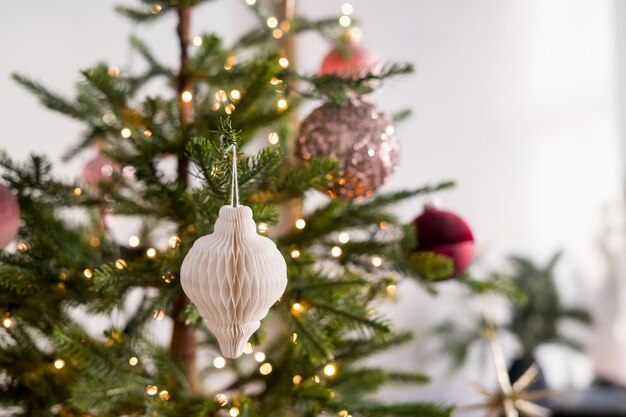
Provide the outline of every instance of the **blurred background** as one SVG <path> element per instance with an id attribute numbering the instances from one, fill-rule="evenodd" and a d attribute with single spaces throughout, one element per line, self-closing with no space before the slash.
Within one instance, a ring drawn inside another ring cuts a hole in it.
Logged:
<path id="1" fill-rule="evenodd" d="M 626 383 L 626 283 L 624 271 L 624 128 L 626 116 L 626 3 L 616 0 L 448 0 L 378 1 L 350 0 L 363 33 L 362 45 L 383 61 L 408 61 L 416 64 L 416 74 L 389 82 L 372 100 L 389 114 L 410 106 L 415 115 L 398 126 L 401 149 L 400 168 L 385 185 L 386 190 L 415 187 L 431 181 L 454 179 L 459 186 L 442 194 L 444 206 L 463 216 L 473 229 L 479 252 L 472 271 L 478 275 L 509 268 L 508 256 L 521 254 L 543 265 L 558 249 L 564 252 L 554 274 L 564 304 L 587 307 L 596 319 L 592 330 L 574 326 L 564 329 L 585 342 L 585 353 L 547 344 L 536 352 L 551 389 L 583 388 L 599 375 L 618 383 Z M 133 32 L 147 40 L 163 63 L 175 64 L 177 57 L 173 20 L 138 30 L 112 10 L 119 0 L 62 0 L 53 2 L 14 2 L 0 14 L 0 145 L 18 160 L 33 152 L 49 155 L 62 178 L 79 177 L 83 164 L 94 155 L 86 153 L 68 163 L 61 163 L 61 154 L 81 136 L 81 125 L 41 107 L 32 97 L 9 78 L 14 71 L 40 80 L 60 93 L 70 95 L 82 69 L 102 60 L 127 72 L 141 63 L 129 50 L 127 39 Z M 472 348 L 462 370 L 452 372 L 440 339 L 431 333 L 434 326 L 452 317 L 462 323 L 467 311 L 482 308 L 462 297 L 460 287 L 453 284 L 439 284 L 440 296 L 434 298 L 409 279 L 398 284 L 398 302 L 384 307 L 399 328 L 416 331 L 416 342 L 376 360 L 422 370 L 434 376 L 432 385 L 382 393 L 390 399 L 416 398 L 467 403 L 477 398 L 468 381 L 494 381 L 493 369 L 479 347 Z M 216 31 L 230 42 L 255 23 L 243 2 L 221 0 L 199 10 L 192 25 L 197 32 Z M 315 71 L 330 46 L 325 39 L 308 34 L 297 41 L 297 64 L 304 71 Z M 341 0 L 311 1 L 297 1 L 297 13 L 312 17 L 340 15 Z M 421 212 L 423 202 L 414 200 L 397 209 L 403 220 L 410 221 Z M 517 342 L 503 339 L 508 358 L 520 353 Z"/>

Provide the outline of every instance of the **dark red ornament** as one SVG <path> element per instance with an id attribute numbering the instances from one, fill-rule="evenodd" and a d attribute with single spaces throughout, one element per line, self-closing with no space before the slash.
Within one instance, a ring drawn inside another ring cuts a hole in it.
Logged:
<path id="1" fill-rule="evenodd" d="M 15 237 L 19 229 L 20 219 L 20 208 L 17 200 L 11 189 L 0 183 L 0 249 L 4 249 Z"/>
<path id="2" fill-rule="evenodd" d="M 465 271 L 472 261 L 474 254 L 474 237 L 467 223 L 459 216 L 449 211 L 439 209 L 433 206 L 426 206 L 424 212 L 413 221 L 415 228 L 418 245 L 416 249 L 417 252 L 427 253 L 429 252 L 448 257 L 452 259 L 454 271 L 448 276 L 441 277 L 438 279 L 447 279 L 456 277 Z"/>

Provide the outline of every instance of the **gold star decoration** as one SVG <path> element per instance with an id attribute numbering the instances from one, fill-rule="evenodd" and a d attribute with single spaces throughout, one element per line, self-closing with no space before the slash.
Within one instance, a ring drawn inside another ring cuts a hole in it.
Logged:
<path id="1" fill-rule="evenodd" d="M 505 358 L 500 343 L 496 336 L 495 327 L 490 321 L 486 319 L 487 324 L 484 331 L 484 336 L 488 341 L 495 369 L 498 384 L 496 389 L 491 389 L 481 384 L 476 383 L 476 390 L 486 398 L 485 402 L 460 408 L 462 411 L 483 410 L 487 411 L 487 417 L 498 417 L 502 415 L 506 417 L 546 417 L 550 415 L 550 410 L 533 402 L 551 396 L 553 392 L 546 390 L 532 391 L 528 389 L 536 380 L 539 374 L 539 367 L 535 363 L 530 367 L 513 383 L 510 379 Z"/>

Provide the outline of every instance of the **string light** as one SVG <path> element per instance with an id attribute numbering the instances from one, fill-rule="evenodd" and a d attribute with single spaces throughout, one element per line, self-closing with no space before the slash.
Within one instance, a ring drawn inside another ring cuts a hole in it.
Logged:
<path id="1" fill-rule="evenodd" d="M 235 100 L 239 100 L 241 98 L 241 94 L 239 90 L 235 89 L 233 89 L 232 91 L 231 89 L 230 95 L 231 99 Z"/>
<path id="2" fill-rule="evenodd" d="M 165 315 L 165 311 L 162 309 L 155 309 L 153 313 L 153 317 L 158 321 L 160 321 L 164 319 Z"/>
<path id="3" fill-rule="evenodd" d="M 268 227 L 267 223 L 262 222 L 257 225 L 259 233 L 266 233 L 268 229 Z"/>
<path id="4" fill-rule="evenodd" d="M 137 357 L 131 357 L 129 360 L 129 364 L 132 366 L 136 366 L 138 364 L 139 360 Z"/>
<path id="5" fill-rule="evenodd" d="M 151 396 L 152 396 L 156 395 L 158 391 L 158 387 L 154 385 L 147 385 L 146 388 L 146 393 Z"/>
<path id="6" fill-rule="evenodd" d="M 148 137 L 152 137 L 152 133 L 153 134 L 151 130 L 147 129 L 146 130 L 145 129 L 143 133 L 144 135 L 144 136 Z"/>
<path id="7" fill-rule="evenodd" d="M 353 12 L 353 7 L 352 5 L 348 3 L 344 3 L 341 7 L 341 12 L 345 15 L 351 15 Z"/>
<path id="8" fill-rule="evenodd" d="M 88 268 L 83 271 L 83 276 L 84 274 L 85 278 L 89 279 L 93 277 L 93 270 L 89 268 Z"/>
<path id="9" fill-rule="evenodd" d="M 233 55 L 229 55 L 226 60 L 224 67 L 225 70 L 230 70 L 236 65 L 237 61 L 237 60 L 236 56 Z"/>
<path id="10" fill-rule="evenodd" d="M 315 375 L 312 379 L 314 382 L 319 384 L 320 382 L 321 381 L 319 376 L 317 375 Z"/>
<path id="11" fill-rule="evenodd" d="M 331 377 L 335 375 L 336 373 L 336 366 L 333 364 L 328 364 L 323 368 L 323 372 L 326 376 Z"/>
<path id="12" fill-rule="evenodd" d="M 214 103 L 211 107 L 212 110 L 216 111 L 220 109 L 220 105 L 217 101 L 216 103 Z"/>
<path id="13" fill-rule="evenodd" d="M 243 353 L 246 354 L 251 354 L 253 351 L 253 345 L 249 342 L 247 342 L 243 350 Z"/>
<path id="14" fill-rule="evenodd" d="M 29 247 L 28 246 L 25 242 L 21 242 L 16 245 L 16 247 L 17 251 L 21 252 L 25 252 L 28 251 Z"/>
<path id="15" fill-rule="evenodd" d="M 224 357 L 218 356 L 213 360 L 213 366 L 218 369 L 220 369 L 224 368 L 226 364 L 226 360 Z"/>
<path id="16" fill-rule="evenodd" d="M 64 368 L 65 366 L 65 362 L 64 360 L 59 358 L 60 359 L 56 359 L 53 364 L 55 368 L 59 370 Z"/>
<path id="17" fill-rule="evenodd" d="M 304 312 L 305 308 L 304 307 L 301 303 L 297 302 L 291 306 L 291 313 L 296 316 L 297 316 L 303 312 Z"/>
<path id="18" fill-rule="evenodd" d="M 378 256 L 373 256 L 371 259 L 371 264 L 375 267 L 380 267 L 382 264 L 382 259 Z"/>
<path id="19" fill-rule="evenodd" d="M 299 250 L 295 249 L 291 251 L 290 254 L 293 259 L 295 259 L 299 258 L 301 254 Z"/>
<path id="20" fill-rule="evenodd" d="M 272 16 L 268 18 L 266 22 L 268 27 L 271 28 L 276 28 L 278 24 L 278 20 L 273 16 Z"/>
<path id="21" fill-rule="evenodd" d="M 291 337 L 291 341 L 293 344 L 297 344 L 298 336 L 298 334 L 294 332 Z"/>
<path id="22" fill-rule="evenodd" d="M 280 79 L 276 77 L 272 77 L 270 81 L 271 84 L 273 85 L 277 85 L 282 83 L 282 79 L 281 81 Z"/>
<path id="23" fill-rule="evenodd" d="M 277 28 L 272 31 L 272 35 L 275 39 L 279 39 L 283 37 L 283 31 L 280 29 Z"/>
<path id="24" fill-rule="evenodd" d="M 138 236 L 134 235 L 130 237 L 128 241 L 129 246 L 134 248 L 139 246 L 140 242 L 140 240 Z"/>
<path id="25" fill-rule="evenodd" d="M 300 384 L 302 380 L 302 376 L 297 374 L 298 375 L 294 375 L 294 378 L 293 376 L 292 381 L 294 385 L 298 385 Z"/>
<path id="26" fill-rule="evenodd" d="M 341 417 L 349 417 L 350 415 L 348 411 L 346 410 L 342 410 L 338 412 L 338 415 Z"/>
<path id="27" fill-rule="evenodd" d="M 226 92 L 223 90 L 218 90 L 214 95 L 216 100 L 222 102 L 224 102 L 228 100 L 228 98 Z"/>
<path id="28" fill-rule="evenodd" d="M 195 36 L 192 40 L 193 45 L 197 47 L 201 46 L 203 42 L 202 37 L 198 36 Z"/>
<path id="29" fill-rule="evenodd" d="M 391 284 L 386 287 L 386 291 L 389 296 L 391 296 L 395 295 L 396 291 L 396 286 L 393 284 Z"/>
<path id="30" fill-rule="evenodd" d="M 247 5 L 252 6 L 254 6 L 256 4 L 256 0 L 245 0 Z"/>
<path id="31" fill-rule="evenodd" d="M 57 283 L 57 288 L 62 289 L 66 288 L 65 287 L 65 283 L 64 282 L 61 282 Z"/>
<path id="32" fill-rule="evenodd" d="M 107 70 L 108 75 L 112 77 L 118 77 L 120 73 L 120 69 L 116 66 L 112 65 L 113 66 L 109 66 Z"/>
<path id="33" fill-rule="evenodd" d="M 82 194 L 82 189 L 78 187 L 73 190 L 73 194 L 76 196 L 81 196 Z"/>
<path id="34" fill-rule="evenodd" d="M 380 229 L 385 230 L 388 228 L 388 223 L 385 221 L 381 221 L 379 224 Z"/>
<path id="35" fill-rule="evenodd" d="M 175 248 L 180 244 L 181 240 L 178 236 L 174 235 L 169 238 L 168 243 L 171 248 Z"/>
<path id="36" fill-rule="evenodd" d="M 162 275 L 163 282 L 164 281 L 169 284 L 170 283 L 175 279 L 174 275 L 170 272 L 167 272 Z"/>
<path id="37" fill-rule="evenodd" d="M 223 407 L 224 406 L 228 403 L 228 399 L 226 395 L 221 393 L 220 393 L 215 396 L 215 400 Z"/>
<path id="38" fill-rule="evenodd" d="M 98 237 L 94 236 L 92 236 L 91 238 L 90 236 L 89 242 L 90 246 L 94 247 L 94 248 L 99 246 L 100 244 L 100 240 Z"/>
<path id="39" fill-rule="evenodd" d="M 166 390 L 161 390 L 163 391 L 159 392 L 159 398 L 163 400 L 169 400 L 170 396 L 169 392 Z"/>
<path id="40" fill-rule="evenodd" d="M 115 115 L 112 112 L 108 111 L 102 116 L 102 118 L 103 122 L 108 125 L 110 126 L 114 123 L 116 119 Z"/>
<path id="41" fill-rule="evenodd" d="M 266 357 L 265 353 L 260 351 L 256 353 L 255 353 L 254 357 L 256 361 L 260 363 L 265 361 Z"/>
<path id="42" fill-rule="evenodd" d="M 181 94 L 181 100 L 186 103 L 190 103 L 192 101 L 193 95 L 190 91 L 183 91 Z"/>
<path id="43" fill-rule="evenodd" d="M 342 249 L 338 246 L 334 246 L 331 250 L 331 255 L 336 258 L 341 256 L 342 254 Z"/>
<path id="44" fill-rule="evenodd" d="M 279 65 L 283 68 L 288 68 L 289 64 L 289 60 L 285 57 L 280 57 L 278 61 Z"/>
<path id="45" fill-rule="evenodd" d="M 273 368 L 272 369 L 272 365 L 269 363 L 263 363 L 259 368 L 259 372 L 263 375 L 267 375 L 271 373 Z"/>
<path id="46" fill-rule="evenodd" d="M 232 417 L 236 417 L 239 416 L 239 409 L 236 407 L 231 407 L 229 411 L 229 415 Z"/>
<path id="47" fill-rule="evenodd" d="M 351 19 L 348 15 L 344 15 L 339 18 L 339 24 L 343 27 L 349 27 L 351 23 Z"/>
<path id="48" fill-rule="evenodd" d="M 279 141 L 279 136 L 277 132 L 270 132 L 268 135 L 268 142 L 272 145 L 276 145 Z"/>
<path id="49" fill-rule="evenodd" d="M 146 251 L 146 256 L 151 259 L 153 259 L 157 254 L 157 250 L 154 248 L 148 248 Z"/>
<path id="50" fill-rule="evenodd" d="M 338 241 L 343 244 L 345 244 L 349 242 L 350 238 L 349 234 L 346 232 L 341 232 L 338 236 Z"/>
<path id="51" fill-rule="evenodd" d="M 130 129 L 128 128 L 123 128 L 120 133 L 122 137 L 126 139 L 130 138 L 130 137 L 132 133 Z"/>
<path id="52" fill-rule="evenodd" d="M 63 271 L 59 273 L 59 278 L 62 280 L 67 280 L 69 276 L 68 275 L 65 271 Z"/>
<path id="53" fill-rule="evenodd" d="M 162 6 L 158 3 L 154 3 L 152 6 L 151 11 L 152 14 L 158 14 L 162 10 Z"/>
<path id="54" fill-rule="evenodd" d="M 2 324 L 4 328 L 8 329 L 14 326 L 15 322 L 13 318 L 10 314 L 11 313 L 6 313 L 5 316 L 2 321 Z"/>
<path id="55" fill-rule="evenodd" d="M 284 98 L 280 98 L 277 102 L 276 106 L 279 111 L 282 111 L 288 108 L 288 104 L 286 99 Z"/>
<path id="56" fill-rule="evenodd" d="M 229 115 L 233 113 L 235 110 L 235 106 L 232 104 L 227 104 L 229 105 L 225 106 L 225 113 Z"/>
<path id="57" fill-rule="evenodd" d="M 287 20 L 283 20 L 280 24 L 280 28 L 285 32 L 289 32 L 291 28 L 291 23 Z"/>
<path id="58" fill-rule="evenodd" d="M 296 228 L 301 230 L 305 228 L 306 224 L 305 220 L 301 218 L 300 218 L 296 220 L 295 225 Z"/>

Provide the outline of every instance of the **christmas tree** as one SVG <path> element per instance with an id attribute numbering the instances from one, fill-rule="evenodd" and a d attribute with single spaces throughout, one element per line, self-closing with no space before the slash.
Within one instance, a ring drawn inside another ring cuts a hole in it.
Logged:
<path id="1" fill-rule="evenodd" d="M 190 19 L 194 9 L 208 0 L 173 0 L 161 3 L 142 1 L 135 7 L 118 7 L 121 13 L 141 25 L 172 13 L 178 18 L 179 67 L 171 69 L 157 61 L 146 42 L 132 37 L 132 47 L 146 59 L 146 71 L 133 75 L 103 63 L 84 70 L 75 99 L 65 98 L 27 77 L 15 74 L 15 80 L 38 96 L 45 106 L 85 124 L 83 139 L 67 153 L 67 159 L 96 146 L 100 155 L 85 167 L 84 179 L 71 183 L 55 180 L 50 163 L 39 155 L 19 164 L 5 154 L 0 155 L 3 181 L 17 198 L 22 221 L 15 251 L 0 251 L 0 314 L 4 314 L 0 338 L 0 405 L 16 416 L 319 416 L 446 416 L 453 407 L 416 401 L 393 404 L 378 401 L 373 394 L 386 384 L 423 384 L 428 376 L 397 367 L 375 368 L 362 364 L 362 359 L 409 341 L 411 334 L 395 332 L 376 307 L 390 296 L 399 277 L 410 276 L 423 283 L 461 273 L 454 265 L 456 247 L 416 253 L 414 225 L 402 225 L 389 209 L 396 202 L 451 186 L 450 182 L 386 194 L 374 194 L 396 163 L 393 125 L 363 97 L 389 77 L 409 73 L 412 65 L 396 64 L 345 71 L 331 69 L 321 74 L 302 74 L 291 63 L 293 38 L 304 31 L 318 31 L 328 38 L 340 38 L 334 60 L 356 53 L 334 17 L 316 22 L 292 15 L 285 3 L 276 11 L 250 0 L 245 2 L 260 24 L 231 45 L 225 45 L 215 33 L 191 38 Z M 259 234 L 271 236 L 287 263 L 287 288 L 237 360 L 223 358 L 215 336 L 206 327 L 196 306 L 190 303 L 181 286 L 181 263 L 196 239 L 212 233 L 221 207 L 230 205 L 236 192 L 241 204 L 251 207 Z M 141 231 L 124 243 L 116 241 L 110 232 L 110 216 L 134 216 L 142 220 Z M 345 137 L 364 130 L 372 147 L 352 143 L 347 151 L 328 149 L 329 136 Z M 174 322 L 169 346 L 155 342 L 147 328 L 164 319 Z M 293 110 L 311 98 L 325 101 L 297 130 Z M 305 216 L 300 212 L 301 201 L 309 190 L 324 192 L 331 197 Z M 104 333 L 93 334 L 84 316 L 119 317 Z M 253 155 L 245 155 L 246 146 L 266 134 L 270 144 Z M 146 84 L 163 79 L 170 88 L 157 95 L 144 94 Z M 78 212 L 89 214 L 85 221 L 75 220 Z M 467 255 L 469 235 L 462 244 Z"/>

